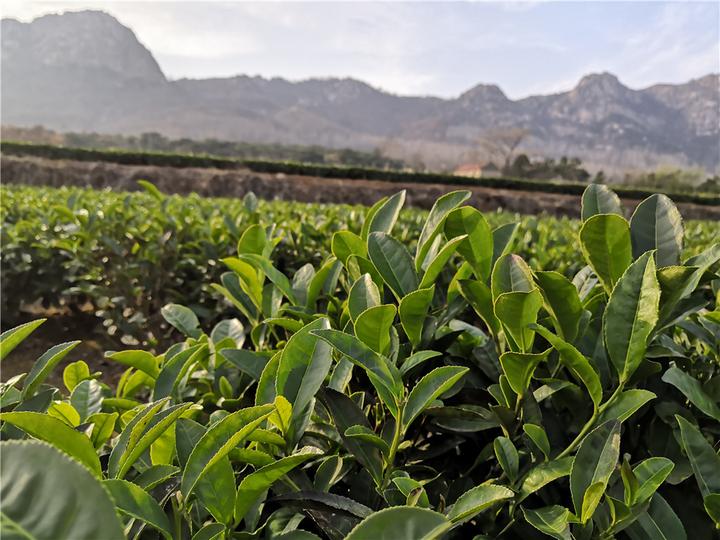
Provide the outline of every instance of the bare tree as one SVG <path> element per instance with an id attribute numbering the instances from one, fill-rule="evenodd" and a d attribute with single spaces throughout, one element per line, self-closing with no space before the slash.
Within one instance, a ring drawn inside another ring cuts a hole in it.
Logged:
<path id="1" fill-rule="evenodd" d="M 478 143 L 485 153 L 491 156 L 491 159 L 497 159 L 502 163 L 504 169 L 509 168 L 514 152 L 530 132 L 527 128 L 511 127 L 493 129 L 488 131 L 479 139 Z"/>

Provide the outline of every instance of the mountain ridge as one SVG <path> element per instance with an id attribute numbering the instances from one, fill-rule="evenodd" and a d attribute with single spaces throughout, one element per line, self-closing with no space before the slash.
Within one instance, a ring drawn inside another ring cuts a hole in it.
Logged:
<path id="1" fill-rule="evenodd" d="M 569 155 L 581 157 L 590 167 L 607 171 L 649 168 L 663 166 L 700 167 L 711 173 L 720 170 L 720 74 L 710 74 L 678 85 L 658 83 L 636 91 L 624 85 L 616 75 L 606 72 L 585 75 L 570 91 L 511 99 L 495 84 L 479 83 L 452 99 L 429 96 L 403 96 L 383 91 L 355 78 L 315 78 L 299 81 L 243 75 L 225 78 L 168 80 L 153 56 L 130 29 L 105 12 L 81 11 L 40 17 L 26 24 L 13 19 L 2 19 L 2 106 L 4 123 L 25 126 L 40 124 L 60 131 L 92 131 L 129 134 L 155 130 L 169 136 L 320 145 L 366 149 L 377 147 L 393 157 L 419 157 L 436 167 L 481 158 L 499 158 L 492 145 L 503 130 L 526 130 L 520 149 L 532 155 L 554 157 Z"/>

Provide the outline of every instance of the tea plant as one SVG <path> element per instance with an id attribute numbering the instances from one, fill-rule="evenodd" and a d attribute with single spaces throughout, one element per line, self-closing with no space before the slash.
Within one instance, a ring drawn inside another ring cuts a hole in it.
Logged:
<path id="1" fill-rule="evenodd" d="M 281 239 L 273 251 L 274 266 L 289 275 L 308 262 L 316 266 L 330 253 L 332 234 L 341 230 L 360 233 L 364 208 L 349 206 L 257 201 L 251 194 L 244 200 L 165 196 L 145 181 L 143 192 L 121 193 L 74 188 L 0 187 L 2 315 L 5 328 L 26 321 L 20 308 L 41 303 L 44 308 L 61 308 L 74 314 L 81 309 L 97 315 L 99 329 L 123 345 L 152 347 L 172 343 L 159 309 L 167 303 L 179 302 L 191 308 L 206 326 L 233 315 L 223 308 L 210 284 L 219 280 L 225 266 L 219 260 L 232 255 L 243 232 L 253 224 L 276 228 L 276 237 Z M 556 270 L 571 278 L 583 265 L 575 244 L 580 223 L 566 218 L 522 217 L 503 211 L 485 215 L 491 226 L 520 222 L 511 248 L 537 270 Z M 403 209 L 393 229 L 394 236 L 413 249 L 428 213 L 424 210 Z M 695 255 L 710 245 L 717 234 L 716 224 L 699 221 L 686 224 L 690 233 L 684 251 L 686 256 Z"/>
<path id="2" fill-rule="evenodd" d="M 426 217 L 415 243 L 397 228 L 404 192 L 380 201 L 367 211 L 361 229 L 335 231 L 322 261 L 286 272 L 277 257 L 280 229 L 255 222 L 241 233 L 235 256 L 220 259 L 226 270 L 213 287 L 236 312 L 207 331 L 192 310 L 175 302 L 162 307 L 163 318 L 186 338 L 160 354 L 139 350 L 109 351 L 108 358 L 128 367 L 115 390 L 102 383 L 83 360 L 68 365 L 63 372 L 64 389 L 46 385 L 47 376 L 78 342 L 59 344 L 40 357 L 29 373 L 5 382 L 0 390 L 2 430 L 1 527 L 7 537 L 29 538 L 348 539 L 526 538 L 597 539 L 712 538 L 720 519 L 720 362 L 720 243 L 683 260 L 683 221 L 670 199 L 656 194 L 641 203 L 629 221 L 624 218 L 616 195 L 602 186 L 590 186 L 583 196 L 583 219 L 575 242 L 587 264 L 570 279 L 557 271 L 534 269 L 511 249 L 523 226 L 509 223 L 493 228 L 479 211 L 464 204 L 470 194 L 461 190 L 442 196 Z M 2 359 L 43 322 L 39 319 L 0 335 Z"/>

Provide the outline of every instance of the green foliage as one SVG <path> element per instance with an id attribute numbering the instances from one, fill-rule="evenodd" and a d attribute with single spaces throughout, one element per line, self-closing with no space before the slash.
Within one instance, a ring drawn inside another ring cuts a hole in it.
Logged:
<path id="1" fill-rule="evenodd" d="M 310 305 L 331 286 L 331 278 L 346 266 L 351 280 L 368 273 L 378 282 L 382 279 L 368 258 L 361 207 L 256 201 L 252 204 L 237 200 L 171 196 L 157 197 L 151 193 L 118 193 L 80 189 L 1 187 L 0 191 L 2 288 L 2 317 L 5 327 L 25 321 L 20 313 L 24 303 L 75 311 L 92 311 L 119 349 L 128 346 L 165 346 L 177 336 L 159 313 L 166 304 L 181 304 L 190 309 L 204 326 L 213 327 L 218 321 L 234 319 L 238 310 L 255 323 L 262 316 L 263 286 L 248 264 L 236 256 L 240 246 L 243 255 L 270 257 L 276 269 L 293 279 L 297 272 L 308 264 L 317 269 L 308 286 L 303 284 L 301 271 L 291 289 Z M 578 221 L 545 217 L 521 217 L 501 212 L 484 215 L 493 230 L 492 257 L 481 258 L 488 240 L 483 227 L 438 244 L 440 237 L 461 232 L 452 227 L 445 231 L 445 219 L 467 196 L 467 192 L 453 192 L 440 199 L 429 221 L 427 212 L 412 209 L 400 211 L 392 234 L 414 254 L 413 265 L 420 281 L 418 288 L 426 289 L 458 268 L 456 262 L 469 255 L 480 275 L 501 256 L 511 250 L 521 256 L 534 270 L 557 271 L 571 279 L 585 264 L 576 254 Z M 685 222 L 684 256 L 695 255 L 713 241 L 713 224 L 706 222 Z M 455 216 L 478 219 L 479 212 L 466 208 Z M 10 349 L 10 342 L 0 347 L 3 354 Z M 422 234 L 425 247 L 418 251 Z M 228 303 L 216 301 L 223 296 Z"/>
<path id="2" fill-rule="evenodd" d="M 63 388 L 52 387 L 50 375 L 73 342 L 52 348 L 23 376 L 1 385 L 2 459 L 0 533 L 12 537 L 86 538 L 99 525 L 107 537 L 198 539 L 339 539 L 584 538 L 712 538 L 720 512 L 719 412 L 720 364 L 717 337 L 720 333 L 718 247 L 659 269 L 659 244 L 633 251 L 630 237 L 647 240 L 674 211 L 666 200 L 653 220 L 633 219 L 632 228 L 622 215 L 591 212 L 572 245 L 584 240 L 586 259 L 573 276 L 540 268 L 509 249 L 485 216 L 461 205 L 466 198 L 459 192 L 436 206 L 418 245 L 411 245 L 409 229 L 422 227 L 401 214 L 402 194 L 384 200 L 367 212 L 365 229 L 357 222 L 352 234 L 320 234 L 325 249 L 316 261 L 287 261 L 276 226 L 252 223 L 236 236 L 237 257 L 223 256 L 228 269 L 219 277 L 228 317 L 211 326 L 178 298 L 159 311 L 180 338 L 168 347 L 115 351 L 104 358 L 126 370 L 116 388 L 101 382 L 84 362 L 71 363 L 63 373 Z M 622 265 L 601 265 L 599 254 L 618 253 L 608 247 L 607 223 L 623 234 Z M 612 211 L 612 193 L 593 194 L 597 212 Z M 427 283 L 420 282 L 448 244 L 453 250 Z M 30 337 L 31 325 L 4 334 L 13 346 Z M 664 243 L 666 257 L 683 256 Z M 592 235 L 585 228 L 590 222 L 602 224 Z M 672 238 L 683 230 L 669 224 Z"/>

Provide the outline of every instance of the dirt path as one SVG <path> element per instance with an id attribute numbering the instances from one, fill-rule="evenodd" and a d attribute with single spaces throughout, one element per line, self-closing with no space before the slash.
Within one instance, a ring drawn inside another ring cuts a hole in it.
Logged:
<path id="1" fill-rule="evenodd" d="M 242 197 L 250 190 L 263 199 L 295 200 L 305 202 L 372 204 L 380 197 L 394 193 L 401 189 L 407 189 L 407 203 L 415 207 L 429 208 L 440 195 L 456 189 L 468 189 L 473 193 L 471 203 L 483 211 L 493 211 L 499 208 L 525 214 L 545 213 L 558 216 L 580 217 L 580 196 L 516 190 L 436 184 L 396 183 L 378 181 L 334 179 L 292 175 L 256 173 L 248 170 L 229 171 L 214 169 L 122 165 L 102 162 L 85 162 L 9 156 L 2 156 L 0 163 L 3 182 L 53 186 L 69 185 L 120 190 L 136 190 L 138 179 L 150 180 L 163 192 L 177 194 L 196 192 L 202 196 L 225 197 Z M 683 203 L 677 205 L 686 219 L 703 219 L 720 220 L 720 206 L 708 206 Z M 624 204 L 631 209 L 638 201 L 625 200 Z"/>

